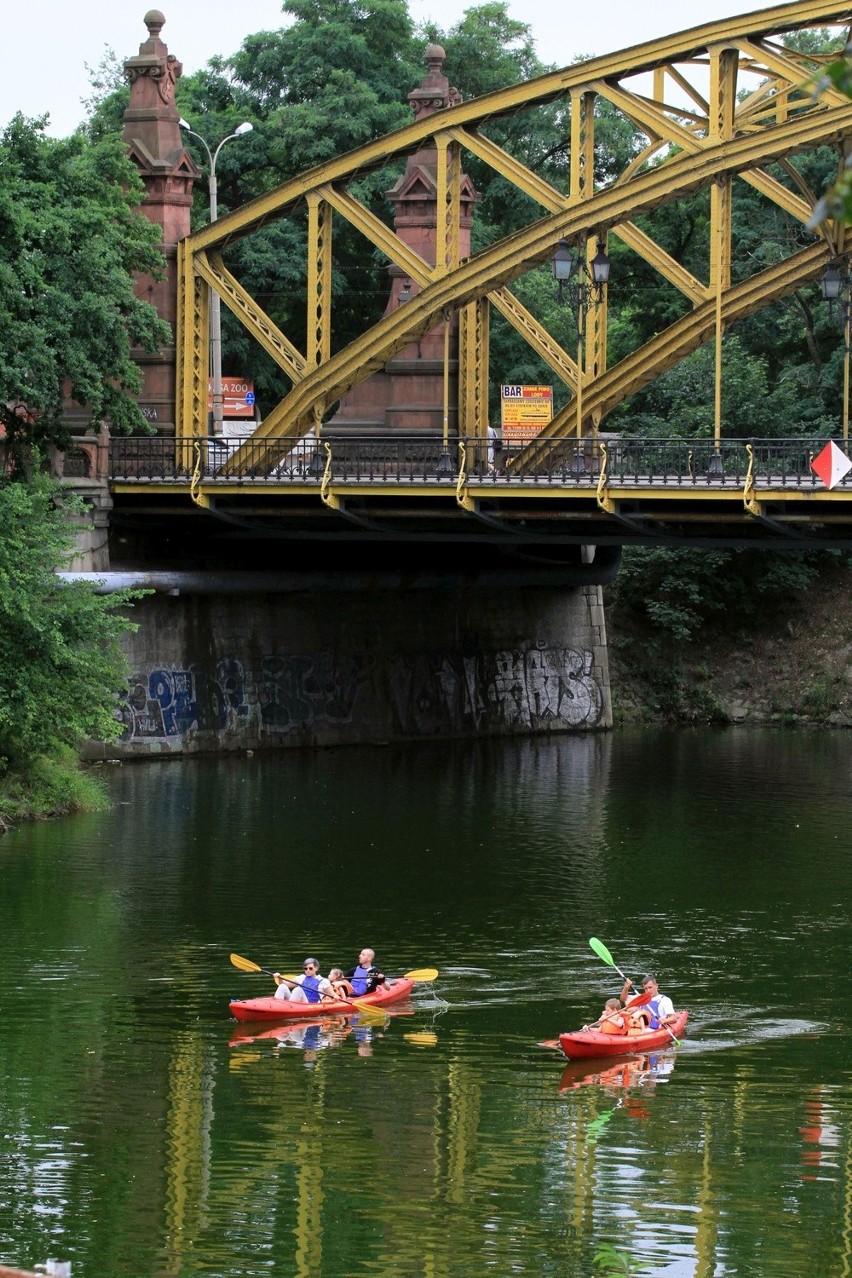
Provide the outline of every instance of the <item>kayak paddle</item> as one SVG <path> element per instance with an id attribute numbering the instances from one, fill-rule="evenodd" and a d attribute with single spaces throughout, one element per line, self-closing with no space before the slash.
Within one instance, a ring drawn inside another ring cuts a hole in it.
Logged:
<path id="1" fill-rule="evenodd" d="M 634 982 L 622 972 L 615 962 L 608 948 L 596 937 L 589 938 L 589 944 L 594 953 L 606 964 L 616 970 L 626 984 L 632 985 L 634 989 L 638 989 Z M 675 1045 L 680 1045 L 680 1042 L 667 1024 L 661 1027 L 666 1029 Z"/>
<path id="2" fill-rule="evenodd" d="M 604 963 L 616 970 L 622 978 L 624 982 L 633 985 L 636 989 L 635 983 L 621 971 L 616 964 L 608 948 L 596 937 L 593 937 L 588 941 L 591 948 Z"/>
<path id="3" fill-rule="evenodd" d="M 229 957 L 232 964 L 241 971 L 252 973 L 263 973 L 275 980 L 275 974 L 272 970 L 262 967 L 250 960 L 231 952 Z"/>
<path id="4" fill-rule="evenodd" d="M 269 969 L 263 967 L 244 957 L 231 953 L 229 957 L 232 964 L 240 970 L 253 973 L 264 973 L 274 978 L 275 974 Z M 436 980 L 439 974 L 439 970 L 435 968 L 421 968 L 404 973 L 401 979 L 407 979 L 417 982 L 428 982 Z M 294 977 L 286 976 L 285 980 L 294 980 Z"/>

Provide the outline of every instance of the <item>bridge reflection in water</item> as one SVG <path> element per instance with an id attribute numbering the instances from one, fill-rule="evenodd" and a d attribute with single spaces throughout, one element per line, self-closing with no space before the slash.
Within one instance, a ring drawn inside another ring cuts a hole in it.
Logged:
<path id="1" fill-rule="evenodd" d="M 143 499 L 145 513 L 196 512 L 249 523 L 261 513 L 267 525 L 276 520 L 280 533 L 309 534 L 312 528 L 390 538 L 457 536 L 470 541 L 502 535 L 508 541 L 607 543 L 682 541 L 700 544 L 852 547 L 852 478 L 847 477 L 830 492 L 811 467 L 826 440 L 805 438 L 757 439 L 633 438 L 600 435 L 581 439 L 544 438 L 493 445 L 477 437 L 453 440 L 449 450 L 440 437 L 362 436 L 283 439 L 132 437 L 111 441 L 109 480 L 117 511 L 130 515 Z"/>

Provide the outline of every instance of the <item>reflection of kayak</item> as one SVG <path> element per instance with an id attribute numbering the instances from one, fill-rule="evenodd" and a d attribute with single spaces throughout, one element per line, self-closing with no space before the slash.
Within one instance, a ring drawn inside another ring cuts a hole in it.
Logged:
<path id="1" fill-rule="evenodd" d="M 235 1000 L 228 1003 L 231 1014 L 239 1021 L 277 1020 L 281 1024 L 285 1021 L 326 1016 L 357 1013 L 359 1004 L 380 1008 L 400 1002 L 408 996 L 414 984 L 413 980 L 401 978 L 380 986 L 373 992 L 359 998 L 354 1003 L 343 1000 L 324 1000 L 316 1004 L 297 1002 L 271 997 L 264 997 L 247 1000 Z"/>
<path id="2" fill-rule="evenodd" d="M 587 1086 L 630 1087 L 647 1068 L 647 1057 L 641 1056 L 621 1055 L 615 1058 L 608 1058 L 603 1068 L 600 1063 L 590 1067 L 589 1057 L 571 1060 L 565 1067 L 560 1082 L 560 1092 L 576 1089 Z"/>
<path id="3" fill-rule="evenodd" d="M 323 1020 L 318 1019 L 294 1021 L 290 1020 L 285 1023 L 279 1023 L 274 1026 L 251 1032 L 236 1027 L 229 1040 L 229 1046 L 236 1046 L 264 1040 L 281 1040 L 287 1038 L 295 1038 L 308 1029 L 321 1030 L 335 1034 L 342 1034 L 348 1031 L 348 1019 L 338 1015 L 335 1019 Z"/>
<path id="4" fill-rule="evenodd" d="M 595 1061 L 584 1058 L 569 1061 L 565 1066 L 560 1082 L 560 1093 L 588 1086 L 597 1086 L 609 1092 L 641 1087 L 665 1080 L 674 1067 L 676 1056 L 675 1051 L 659 1051 L 652 1054 L 624 1055 L 599 1059 Z"/>
<path id="5" fill-rule="evenodd" d="M 622 1034 L 608 1034 L 590 1030 L 561 1034 L 558 1039 L 559 1045 L 565 1056 L 572 1060 L 581 1059 L 591 1059 L 651 1051 L 662 1048 L 672 1043 L 672 1034 L 676 1037 L 681 1035 L 688 1019 L 688 1011 L 680 1011 L 671 1027 L 671 1035 L 665 1027 L 634 1036 L 626 1036 Z"/>

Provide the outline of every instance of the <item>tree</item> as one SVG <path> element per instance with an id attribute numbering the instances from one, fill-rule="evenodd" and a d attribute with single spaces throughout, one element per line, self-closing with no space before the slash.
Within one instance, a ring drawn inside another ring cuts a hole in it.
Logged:
<path id="1" fill-rule="evenodd" d="M 115 713 L 115 696 L 126 676 L 126 662 L 118 640 L 133 624 L 118 611 L 132 597 L 125 592 L 99 597 L 88 583 L 61 584 L 55 570 L 66 561 L 73 544 L 73 525 L 68 521 L 76 506 L 62 498 L 57 484 L 38 473 L 29 481 L 6 480 L 0 484 L 0 635 L 0 787 L 12 774 L 30 776 L 43 759 L 53 760 L 88 736 L 106 741 L 117 739 L 120 729 Z"/>
<path id="2" fill-rule="evenodd" d="M 62 405 L 69 396 L 89 411 L 93 425 L 107 419 L 114 433 L 146 429 L 132 394 L 141 388 L 139 367 L 131 357 L 131 345 L 154 351 L 170 339 L 168 326 L 159 320 L 153 307 L 133 295 L 133 272 L 159 274 L 164 262 L 158 247 L 160 232 L 138 210 L 144 192 L 119 136 L 91 143 L 81 133 L 62 141 L 45 136 L 44 121 L 30 121 L 18 114 L 0 136 L 0 419 L 13 453 L 19 460 L 25 444 L 68 446 L 69 438 Z"/>

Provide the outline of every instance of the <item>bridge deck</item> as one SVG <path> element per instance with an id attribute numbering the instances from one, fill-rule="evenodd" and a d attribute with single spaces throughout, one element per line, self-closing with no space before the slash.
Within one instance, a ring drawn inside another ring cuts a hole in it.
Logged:
<path id="1" fill-rule="evenodd" d="M 582 542 L 655 542 L 661 539 L 720 544 L 778 544 L 852 546 L 852 473 L 830 492 L 810 466 L 825 440 L 725 440 L 717 450 L 711 441 L 690 439 L 547 439 L 491 450 L 482 439 L 454 441 L 446 449 L 441 439 L 349 438 L 267 442 L 149 438 L 116 439 L 111 444 L 110 483 L 117 514 L 207 515 L 244 523 L 250 531 L 253 521 L 274 522 L 278 534 L 306 535 L 312 528 L 345 536 L 369 535 Z"/>

